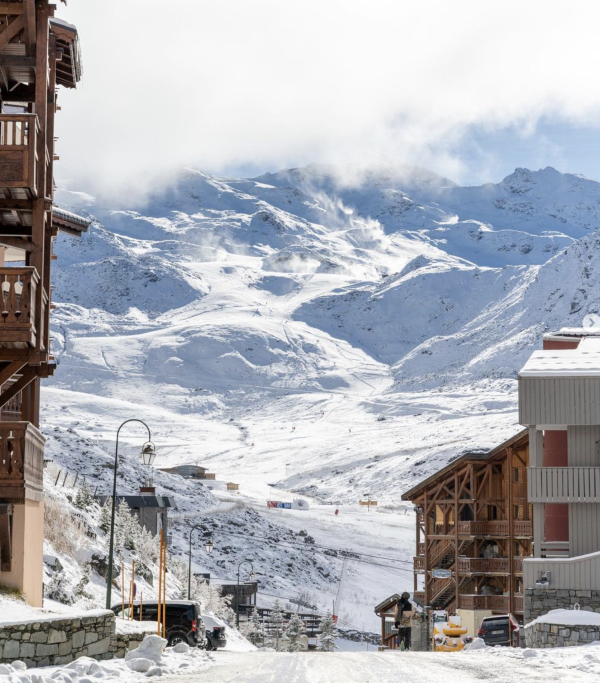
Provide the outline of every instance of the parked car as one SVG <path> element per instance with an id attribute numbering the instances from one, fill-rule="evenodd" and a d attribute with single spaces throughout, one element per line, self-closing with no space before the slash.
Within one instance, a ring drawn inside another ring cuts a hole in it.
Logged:
<path id="1" fill-rule="evenodd" d="M 217 618 L 206 615 L 203 617 L 206 630 L 207 643 L 206 648 L 208 650 L 223 648 L 225 647 L 227 643 L 225 626 L 223 622 Z"/>
<path id="2" fill-rule="evenodd" d="M 170 647 L 182 642 L 186 643 L 192 647 L 207 647 L 206 629 L 200 611 L 200 605 L 192 601 L 182 601 L 166 601 L 165 625 L 166 629 L 166 638 Z M 140 608 L 142 621 L 158 621 L 158 602 L 144 602 L 140 605 L 136 600 L 133 606 L 133 620 L 140 620 Z M 121 605 L 111 607 L 117 616 L 130 617 L 130 609 L 127 605 L 123 614 Z"/>
<path id="3" fill-rule="evenodd" d="M 519 626 L 517 621 L 513 615 L 509 614 L 503 615 L 495 615 L 483 618 L 477 633 L 478 637 L 482 638 L 486 645 L 519 646 Z"/>

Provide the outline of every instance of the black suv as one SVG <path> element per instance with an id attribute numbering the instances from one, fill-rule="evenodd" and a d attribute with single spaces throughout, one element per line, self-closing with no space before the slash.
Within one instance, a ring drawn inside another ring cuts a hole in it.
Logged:
<path id="1" fill-rule="evenodd" d="M 511 614 L 488 616 L 483 619 L 477 633 L 478 637 L 482 638 L 486 645 L 519 646 L 519 627 L 515 618 Z"/>
<path id="2" fill-rule="evenodd" d="M 165 623 L 168 646 L 173 646 L 181 642 L 187 643 L 190 647 L 206 647 L 206 633 L 199 606 L 195 601 L 181 601 L 167 601 Z M 140 608 L 142 621 L 158 621 L 158 602 L 143 602 L 141 606 L 136 600 L 133 606 L 133 620 L 140 620 Z M 121 605 L 112 606 L 113 612 L 118 616 L 122 616 L 127 619 L 130 615 L 130 609 L 127 605 L 123 615 Z"/>

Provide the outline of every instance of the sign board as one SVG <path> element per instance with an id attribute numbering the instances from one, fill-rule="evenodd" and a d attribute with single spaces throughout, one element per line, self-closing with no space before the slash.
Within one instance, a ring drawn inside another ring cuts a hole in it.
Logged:
<path id="1" fill-rule="evenodd" d="M 432 572 L 432 577 L 435 578 L 442 579 L 446 579 L 451 578 L 452 574 L 453 573 L 449 570 L 445 569 L 434 569 Z"/>
<path id="2" fill-rule="evenodd" d="M 277 501 L 267 501 L 267 507 L 269 508 L 286 509 L 291 509 L 292 507 L 292 503 L 289 503 Z"/>
<path id="3" fill-rule="evenodd" d="M 359 500 L 359 505 L 364 506 L 377 506 L 378 502 L 373 500 L 365 501 L 361 500 L 360 502 Z"/>

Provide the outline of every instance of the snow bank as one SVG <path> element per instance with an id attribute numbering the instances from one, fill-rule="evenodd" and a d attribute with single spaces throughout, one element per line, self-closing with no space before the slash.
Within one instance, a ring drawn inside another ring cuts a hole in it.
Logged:
<path id="1" fill-rule="evenodd" d="M 236 629 L 228 625 L 218 617 L 204 613 L 202 616 L 206 629 L 211 630 L 214 626 L 225 627 L 225 635 L 227 640 L 227 644 L 224 650 L 235 652 L 248 652 L 257 650 L 257 648 L 251 643 Z"/>
<path id="2" fill-rule="evenodd" d="M 116 634 L 155 633 L 158 631 L 158 623 L 154 621 L 144 621 L 128 620 L 116 617 Z"/>
<path id="3" fill-rule="evenodd" d="M 65 608 L 65 612 L 51 612 L 44 610 L 34 608 L 25 603 L 18 600 L 6 599 L 0 600 L 0 612 L 2 616 L 0 620 L 0 628 L 7 626 L 18 624 L 27 624 L 53 621 L 61 619 L 73 619 L 89 617 L 96 617 L 111 613 L 111 611 L 106 609 L 88 610 L 78 610 Z"/>
<path id="4" fill-rule="evenodd" d="M 202 650 L 190 648 L 183 652 L 174 648 L 165 650 L 166 641 L 158 636 L 148 636 L 137 649 L 129 653 L 127 660 L 117 659 L 100 662 L 85 656 L 65 666 L 26 669 L 24 663 L 17 661 L 10 664 L 0 664 L 0 683 L 57 683 L 57 681 L 68 681 L 72 683 L 84 683 L 91 680 L 99 681 L 106 680 L 137 680 L 143 677 L 150 677 L 181 673 L 195 674 L 209 667 L 213 662 L 208 654 Z M 136 652 L 138 656 L 131 656 Z"/>
<path id="5" fill-rule="evenodd" d="M 525 626 L 530 629 L 533 625 L 542 623 L 569 626 L 600 626 L 600 614 L 584 610 L 577 610 L 558 609 L 550 611 L 546 614 L 540 616 Z"/>

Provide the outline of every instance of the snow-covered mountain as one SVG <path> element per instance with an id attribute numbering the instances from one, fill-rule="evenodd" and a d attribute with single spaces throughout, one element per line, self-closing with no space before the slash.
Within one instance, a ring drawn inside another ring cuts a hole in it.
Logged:
<path id="1" fill-rule="evenodd" d="M 373 172 L 343 183 L 336 169 L 314 165 L 248 179 L 224 180 L 190 169 L 142 209 L 102 206 L 83 193 L 62 191 L 64 204 L 91 214 L 98 220 L 81 240 L 62 235 L 57 246 L 55 340 L 59 371 L 46 385 L 45 398 L 62 395 L 94 433 L 100 433 L 98 401 L 133 411 L 157 411 L 155 427 L 166 447 L 168 463 L 200 460 L 230 476 L 255 478 L 313 492 L 323 498 L 354 499 L 365 478 L 373 478 L 380 493 L 394 496 L 423 471 L 415 462 L 427 458 L 426 469 L 434 468 L 464 448 L 491 445 L 515 428 L 515 372 L 548 327 L 579 324 L 585 313 L 598 311 L 598 269 L 595 263 L 600 223 L 600 183 L 549 168 L 535 172 L 520 168 L 495 186 L 463 187 L 421 169 L 404 168 Z"/>
<path id="2" fill-rule="evenodd" d="M 403 168 L 357 176 L 319 165 L 245 179 L 226 180 L 189 169 L 144 207 L 103 205 L 80 191 L 60 191 L 60 203 L 97 219 L 81 239 L 60 235 L 56 244 L 54 350 L 59 367 L 43 389 L 45 429 L 50 438 L 49 450 L 60 466 L 84 469 L 85 453 L 73 459 L 74 442 L 93 445 L 98 484 L 108 490 L 110 470 L 97 464 L 98 458 L 110 461 L 116 428 L 124 419 L 138 417 L 150 425 L 159 450 L 156 466 L 197 463 L 241 485 L 238 505 L 219 522 L 251 532 L 268 499 L 305 495 L 310 501 L 355 504 L 366 492 L 396 512 L 402 491 L 467 449 L 490 447 L 516 432 L 516 372 L 548 328 L 579 325 L 586 314 L 600 311 L 600 183 L 549 168 L 536 172 L 519 169 L 499 183 L 466 188 L 421 169 Z M 342 521 L 315 513 L 306 529 L 324 546 L 362 548 L 364 553 L 395 555 L 382 586 L 355 567 L 349 578 L 356 614 L 369 615 L 377 599 L 410 585 L 411 519 L 378 515 L 377 534 L 359 518 Z M 326 607 L 336 592 L 341 567 L 324 560 L 321 565 L 302 563 L 302 582 L 291 572 L 288 579 L 267 582 L 273 592 L 294 586 L 299 593 L 316 587 L 315 571 L 326 566 L 320 590 Z M 266 561 L 261 549 L 235 546 L 211 568 L 234 579 L 236 563 L 249 552 L 258 566 Z M 304 522 L 283 516 L 276 522 L 298 533 Z M 178 483 L 158 478 L 159 489 L 168 494 Z M 134 432 L 121 435 L 126 447 L 139 441 Z M 182 491 L 182 511 L 196 504 Z M 396 538 L 402 527 L 409 535 Z"/>

